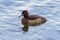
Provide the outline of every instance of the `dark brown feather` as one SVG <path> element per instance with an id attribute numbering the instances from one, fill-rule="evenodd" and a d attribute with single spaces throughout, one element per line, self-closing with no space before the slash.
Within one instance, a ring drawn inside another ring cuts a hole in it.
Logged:
<path id="1" fill-rule="evenodd" d="M 29 20 L 35 20 L 41 17 L 37 15 L 31 15 L 30 17 L 29 15 Z"/>

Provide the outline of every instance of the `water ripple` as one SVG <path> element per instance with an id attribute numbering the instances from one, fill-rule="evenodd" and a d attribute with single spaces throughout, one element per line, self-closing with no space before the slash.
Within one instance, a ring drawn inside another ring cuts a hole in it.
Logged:
<path id="1" fill-rule="evenodd" d="M 0 40 L 60 40 L 60 0 L 0 0 Z M 21 15 L 21 14 L 23 10 L 28 10 L 30 15 L 34 14 L 33 15 L 35 14 L 41 16 L 45 17 L 47 20 L 47 22 L 45 24 L 37 26 L 38 27 L 30 27 L 29 25 L 29 31 L 24 34 L 22 30 L 23 29 L 18 27 L 23 27 L 23 25 L 21 23 L 21 17 L 20 20 L 18 16 Z"/>

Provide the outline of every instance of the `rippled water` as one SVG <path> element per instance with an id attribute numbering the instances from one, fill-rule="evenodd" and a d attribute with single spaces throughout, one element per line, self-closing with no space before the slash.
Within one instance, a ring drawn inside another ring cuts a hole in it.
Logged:
<path id="1" fill-rule="evenodd" d="M 0 0 L 0 40 L 60 40 L 60 0 Z M 33 15 L 35 14 L 41 16 L 45 17 L 48 21 L 47 22 L 43 24 L 38 26 L 34 26 L 33 28 L 33 26 L 29 26 L 28 32 L 24 32 L 22 29 L 23 25 L 21 24 L 21 20 L 22 16 L 21 18 L 17 17 L 22 14 L 20 13 L 24 10 L 28 10 L 30 15 L 34 14 Z"/>

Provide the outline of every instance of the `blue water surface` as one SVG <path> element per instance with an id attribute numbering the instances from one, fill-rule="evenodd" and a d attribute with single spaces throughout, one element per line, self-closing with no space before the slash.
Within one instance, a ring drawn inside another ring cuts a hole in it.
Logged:
<path id="1" fill-rule="evenodd" d="M 60 0 L 0 0 L 0 40 L 60 40 Z M 36 26 L 32 27 L 34 26 L 29 26 L 28 32 L 24 32 L 22 29 L 23 26 L 21 22 L 22 17 L 19 18 L 18 16 L 21 15 L 21 14 L 23 10 L 28 10 L 30 15 L 36 15 L 34 14 L 45 17 L 47 20 L 47 22 L 41 25 Z"/>

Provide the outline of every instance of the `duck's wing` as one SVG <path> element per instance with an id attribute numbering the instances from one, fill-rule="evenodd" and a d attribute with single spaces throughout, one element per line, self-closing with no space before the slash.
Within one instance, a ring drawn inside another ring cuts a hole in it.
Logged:
<path id="1" fill-rule="evenodd" d="M 29 18 L 29 20 L 35 20 L 41 17 L 37 15 L 30 15 Z"/>

